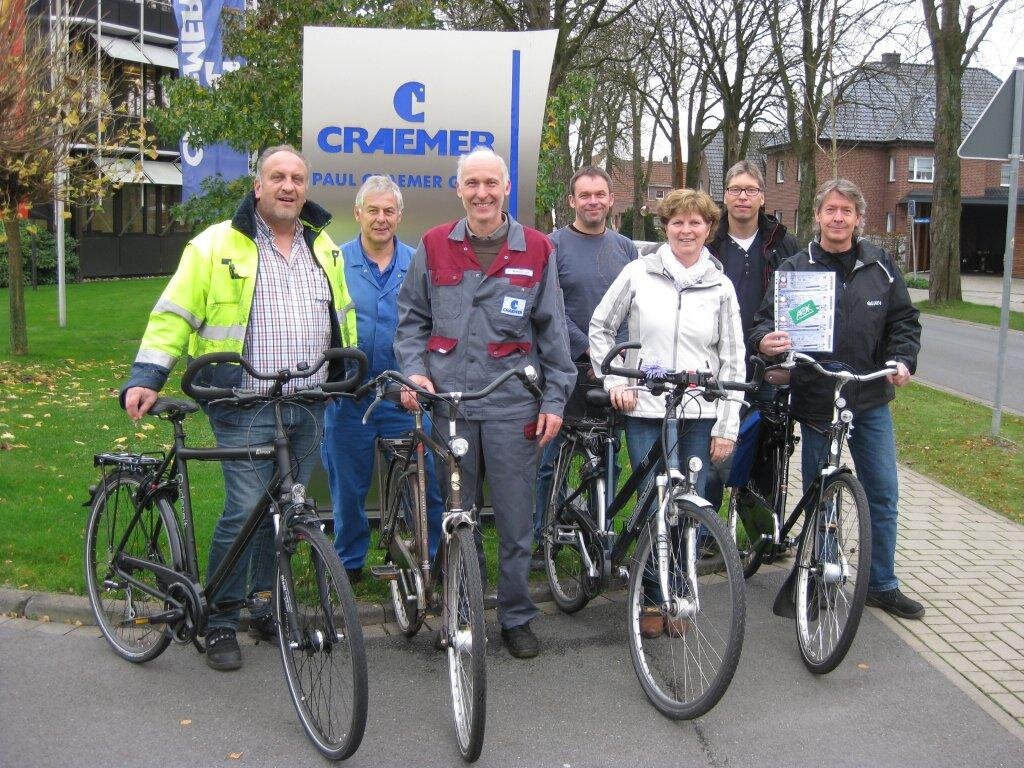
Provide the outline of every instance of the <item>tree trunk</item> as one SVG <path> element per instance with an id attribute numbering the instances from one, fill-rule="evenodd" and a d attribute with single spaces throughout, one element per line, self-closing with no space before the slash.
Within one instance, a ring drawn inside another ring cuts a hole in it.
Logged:
<path id="1" fill-rule="evenodd" d="M 935 60 L 936 105 L 934 136 L 935 148 L 934 153 L 933 196 L 930 231 L 930 262 L 929 299 L 934 302 L 960 301 L 962 297 L 960 269 L 961 166 L 957 151 L 960 140 L 960 128 L 962 121 L 962 74 L 963 40 L 959 29 L 944 29 L 938 39 L 933 41 Z"/>
<path id="2" fill-rule="evenodd" d="M 675 188 L 687 187 L 687 173 L 684 165 L 682 149 L 681 119 L 678 101 L 673 98 L 671 108 L 671 138 L 670 136 L 673 184 Z"/>
<path id="3" fill-rule="evenodd" d="M 631 238 L 635 240 L 644 240 L 644 220 L 642 208 L 646 198 L 644 161 L 643 157 L 640 108 L 637 102 L 638 98 L 634 93 L 631 97 L 631 133 L 632 155 L 633 189 L 633 199 L 632 204 L 633 210 L 632 229 Z"/>
<path id="4" fill-rule="evenodd" d="M 24 355 L 28 354 L 26 316 L 24 298 L 23 269 L 22 270 L 23 257 L 20 238 L 20 229 L 18 219 L 13 214 L 3 220 L 8 247 L 8 259 L 10 323 L 10 351 L 12 355 Z"/>
<path id="5" fill-rule="evenodd" d="M 797 225 L 797 232 L 801 241 L 809 240 L 813 232 L 814 216 L 813 203 L 818 187 L 815 165 L 816 144 L 813 127 L 807 128 L 806 124 L 800 128 L 804 135 L 799 143 L 795 145 L 796 152 L 794 156 L 796 162 L 802 169 L 802 177 L 799 186 L 799 195 Z M 795 180 L 798 167 L 786 168 L 786 172 L 792 174 Z"/>

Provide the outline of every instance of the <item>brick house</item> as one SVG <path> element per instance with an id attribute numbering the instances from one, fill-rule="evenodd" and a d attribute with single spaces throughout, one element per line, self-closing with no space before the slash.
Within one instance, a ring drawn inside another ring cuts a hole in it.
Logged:
<path id="1" fill-rule="evenodd" d="M 835 140 L 838 174 L 860 185 L 869 203 L 864 230 L 897 249 L 910 267 L 908 203 L 916 207 L 914 233 L 918 269 L 928 270 L 929 234 L 934 169 L 934 68 L 930 65 L 904 64 L 895 52 L 870 65 L 847 90 L 833 114 L 825 115 L 815 165 L 818 180 L 832 178 L 831 147 Z M 964 272 L 1002 272 L 1010 163 L 962 159 L 961 267 Z M 788 149 L 784 130 L 767 141 L 766 209 L 794 229 L 800 182 L 795 155 Z M 963 136 L 970 130 L 1002 83 L 999 78 L 982 68 L 968 68 L 963 77 Z M 1013 276 L 1024 277 L 1024 204 L 1018 207 Z M 796 233 L 799 240 L 809 239 L 810 233 Z"/>
<path id="2" fill-rule="evenodd" d="M 612 179 L 612 190 L 615 200 L 611 215 L 611 226 L 617 230 L 621 227 L 623 213 L 632 206 L 634 185 L 632 160 L 616 159 L 611 164 L 609 174 Z M 672 179 L 672 165 L 667 158 L 663 161 L 652 161 L 644 201 L 649 211 L 655 214 L 659 201 L 673 188 Z"/>

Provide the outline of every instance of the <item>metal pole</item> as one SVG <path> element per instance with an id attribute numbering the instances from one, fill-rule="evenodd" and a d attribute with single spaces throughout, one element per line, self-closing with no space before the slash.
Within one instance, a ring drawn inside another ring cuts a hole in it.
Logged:
<path id="1" fill-rule="evenodd" d="M 1009 310 L 1012 279 L 1020 163 L 1021 157 L 1021 132 L 1024 115 L 1024 58 L 1018 58 L 1014 70 L 1014 104 L 1011 130 L 1010 181 L 1008 197 L 1007 224 L 1004 255 L 1003 286 L 997 358 L 996 386 L 991 434 L 998 437 L 1001 425 L 1002 398 L 1009 319 Z"/>
<path id="2" fill-rule="evenodd" d="M 59 158 L 54 183 L 54 224 L 56 243 L 58 298 L 58 323 L 61 328 L 66 327 L 65 241 L 64 232 L 64 206 L 62 197 L 65 181 L 64 158 Z M 67 11 L 64 0 L 57 0 L 54 4 L 56 12 L 51 19 L 51 51 L 55 53 L 59 52 L 63 55 L 67 50 L 68 43 L 67 38 Z M 51 82 L 56 74 L 51 70 Z M 66 66 L 61 69 L 66 71 Z"/>

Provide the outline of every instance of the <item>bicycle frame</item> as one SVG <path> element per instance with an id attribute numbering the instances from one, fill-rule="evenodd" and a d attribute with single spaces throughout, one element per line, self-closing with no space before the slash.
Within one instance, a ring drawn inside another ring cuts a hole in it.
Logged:
<path id="1" fill-rule="evenodd" d="M 119 553 L 113 561 L 124 571 L 118 575 L 137 588 L 157 598 L 170 597 L 154 590 L 131 575 L 131 570 L 142 569 L 153 572 L 171 585 L 181 584 L 199 600 L 198 630 L 204 629 L 210 616 L 233 610 L 240 606 L 211 604 L 211 599 L 217 594 L 245 551 L 269 510 L 272 510 L 276 533 L 281 534 L 280 509 L 284 508 L 286 514 L 304 503 L 304 490 L 293 482 L 290 445 L 283 422 L 280 401 L 274 401 L 275 435 L 273 443 L 239 448 L 211 447 L 186 447 L 183 419 L 172 419 L 174 438 L 173 446 L 159 466 L 148 474 L 152 481 L 143 498 L 135 499 L 137 508 L 118 546 Z M 216 571 L 209 576 L 205 585 L 200 582 L 193 513 L 187 463 L 191 461 L 218 461 L 271 459 L 275 459 L 277 467 L 264 499 L 252 509 Z M 160 564 L 126 555 L 122 551 L 138 521 L 145 501 L 162 493 L 177 493 L 181 500 L 180 524 L 183 530 L 184 570 L 179 572 Z M 169 613 L 161 617 L 169 621 L 176 620 Z M 181 606 L 176 600 L 170 599 L 171 603 Z M 302 491 L 296 498 L 295 490 Z"/>

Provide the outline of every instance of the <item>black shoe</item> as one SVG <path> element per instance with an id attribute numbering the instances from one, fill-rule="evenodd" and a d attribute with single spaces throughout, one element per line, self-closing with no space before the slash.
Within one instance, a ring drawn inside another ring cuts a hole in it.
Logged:
<path id="1" fill-rule="evenodd" d="M 220 627 L 210 630 L 206 637 L 206 648 L 205 659 L 208 666 L 215 670 L 224 671 L 238 670 L 242 665 L 241 652 L 237 641 L 235 629 Z"/>
<path id="2" fill-rule="evenodd" d="M 362 581 L 363 575 L 363 569 L 361 568 L 350 569 L 346 568 L 346 573 L 350 584 L 354 585 Z"/>
<path id="3" fill-rule="evenodd" d="M 278 639 L 277 622 L 272 613 L 267 613 L 260 616 L 250 618 L 248 632 L 249 636 L 258 641 L 272 642 L 276 643 Z"/>
<path id="4" fill-rule="evenodd" d="M 514 627 L 501 629 L 501 636 L 511 655 L 517 658 L 532 658 L 538 655 L 540 647 L 539 641 L 528 623 Z"/>
<path id="5" fill-rule="evenodd" d="M 878 607 L 891 614 L 906 619 L 921 619 L 925 613 L 925 607 L 920 603 L 904 595 L 898 587 L 889 590 L 879 591 L 869 591 L 867 595 L 866 604 L 870 606 Z"/>

